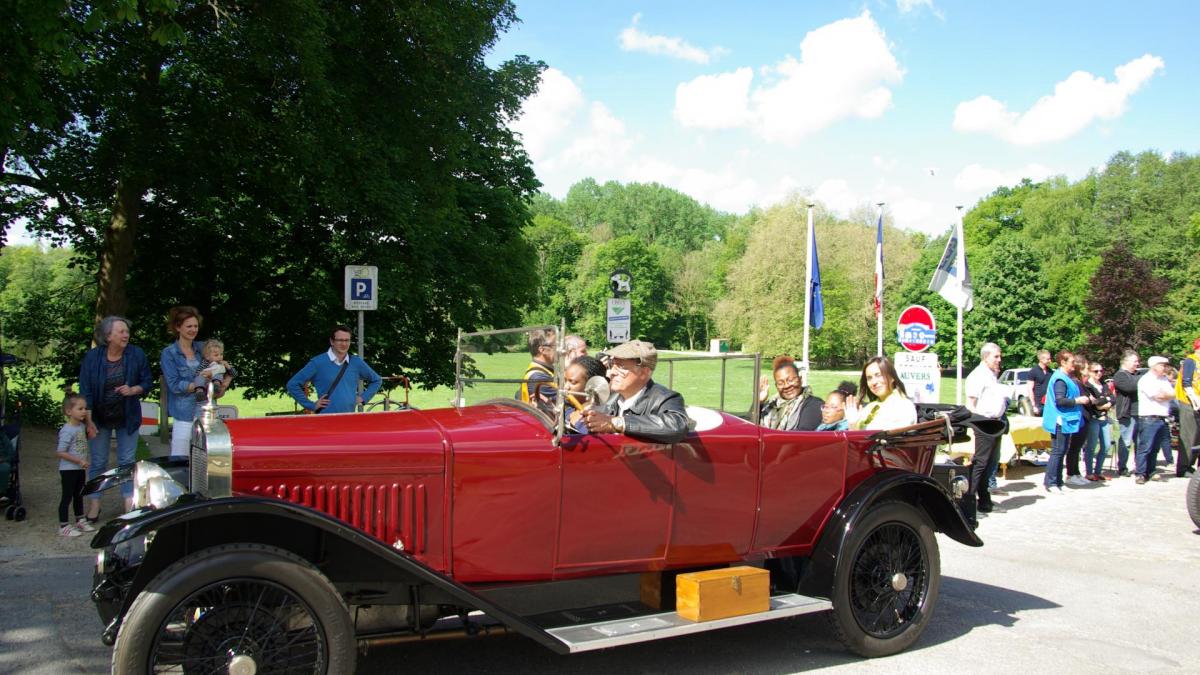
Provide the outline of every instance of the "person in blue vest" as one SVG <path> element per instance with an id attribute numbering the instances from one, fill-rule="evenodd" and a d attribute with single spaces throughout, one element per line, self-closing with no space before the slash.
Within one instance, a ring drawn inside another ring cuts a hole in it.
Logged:
<path id="1" fill-rule="evenodd" d="M 1064 483 L 1063 479 L 1064 459 L 1070 445 L 1084 431 L 1082 406 L 1093 403 L 1091 397 L 1082 394 L 1080 386 L 1072 375 L 1075 371 L 1075 357 L 1072 352 L 1064 350 L 1057 354 L 1058 367 L 1048 379 L 1043 414 L 1043 427 L 1052 437 L 1051 453 L 1045 469 L 1044 488 L 1049 494 L 1062 493 Z"/>
<path id="2" fill-rule="evenodd" d="M 314 357 L 287 382 L 287 390 L 300 406 L 309 411 L 319 414 L 351 412 L 372 398 L 381 385 L 381 378 L 362 358 L 348 354 L 352 336 L 349 326 L 336 325 L 330 333 L 330 348 L 325 352 Z M 315 402 L 309 399 L 303 386 L 311 381 L 316 389 L 318 398 Z M 359 381 L 366 382 L 361 397 L 357 391 Z"/>

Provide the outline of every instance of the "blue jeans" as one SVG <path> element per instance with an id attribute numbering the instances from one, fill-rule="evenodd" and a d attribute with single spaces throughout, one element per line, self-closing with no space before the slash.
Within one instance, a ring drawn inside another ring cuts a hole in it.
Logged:
<path id="1" fill-rule="evenodd" d="M 1072 434 L 1059 431 L 1052 435 L 1052 444 L 1045 471 L 1044 486 L 1049 487 L 1056 486 L 1060 487 L 1064 486 L 1062 474 L 1064 467 L 1064 460 Z"/>
<path id="2" fill-rule="evenodd" d="M 1103 463 L 1107 455 L 1111 440 L 1108 419 L 1100 420 L 1091 420 L 1087 421 L 1084 457 L 1084 471 L 1086 475 L 1102 475 Z M 1095 449 L 1098 443 L 1099 448 Z"/>
<path id="3" fill-rule="evenodd" d="M 1161 448 L 1169 449 L 1170 436 L 1168 427 L 1165 418 L 1153 417 L 1139 417 L 1135 469 L 1135 473 L 1148 479 L 1156 469 L 1157 454 Z"/>
<path id="4" fill-rule="evenodd" d="M 1137 428 L 1136 417 L 1131 416 L 1127 422 L 1120 423 L 1120 433 L 1118 437 L 1118 468 L 1119 472 L 1127 472 L 1128 468 L 1128 461 L 1130 453 L 1135 447 L 1135 441 Z"/>
<path id="5" fill-rule="evenodd" d="M 137 432 L 126 432 L 123 427 L 118 429 L 97 425 L 98 432 L 95 438 L 89 440 L 89 457 L 88 480 L 92 479 L 107 470 L 112 437 L 116 435 L 117 445 L 117 462 L 118 466 L 135 462 L 137 443 Z M 124 497 L 129 498 L 133 496 L 133 483 L 128 481 L 122 485 L 122 493 Z"/>

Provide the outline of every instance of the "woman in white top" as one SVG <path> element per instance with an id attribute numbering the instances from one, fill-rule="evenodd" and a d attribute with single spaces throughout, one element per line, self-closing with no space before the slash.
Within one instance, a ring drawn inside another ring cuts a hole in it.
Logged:
<path id="1" fill-rule="evenodd" d="M 892 363 L 886 356 L 875 356 L 867 362 L 860 379 L 859 394 L 862 398 L 862 405 L 857 396 L 849 396 L 846 401 L 846 416 L 852 429 L 882 430 L 908 426 L 916 423 L 916 405 L 909 399 Z"/>

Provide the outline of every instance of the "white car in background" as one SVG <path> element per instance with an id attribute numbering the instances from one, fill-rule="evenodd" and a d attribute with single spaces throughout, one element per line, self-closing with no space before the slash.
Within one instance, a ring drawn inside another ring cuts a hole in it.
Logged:
<path id="1" fill-rule="evenodd" d="M 1033 415 L 1034 411 L 1033 393 L 1033 383 L 1031 377 L 1031 367 L 1003 370 L 998 379 L 1000 384 L 1010 388 L 1010 409 L 1014 409 L 1022 415 Z"/>

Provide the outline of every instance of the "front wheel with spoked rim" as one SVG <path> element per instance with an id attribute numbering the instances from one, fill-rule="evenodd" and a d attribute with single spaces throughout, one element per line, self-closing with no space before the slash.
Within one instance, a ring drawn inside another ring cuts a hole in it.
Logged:
<path id="1" fill-rule="evenodd" d="M 920 636 L 934 609 L 940 584 L 940 558 L 934 531 L 925 513 L 907 502 L 889 501 L 877 505 L 859 522 L 855 524 L 842 549 L 832 591 L 832 621 L 839 639 L 852 651 L 866 657 L 885 656 L 903 651 Z"/>
<path id="2" fill-rule="evenodd" d="M 113 655 L 113 673 L 353 673 L 356 656 L 354 632 L 345 603 L 327 578 L 306 561 L 284 550 L 253 544 L 216 546 L 188 556 L 157 575 L 135 600 L 121 625 Z"/>

